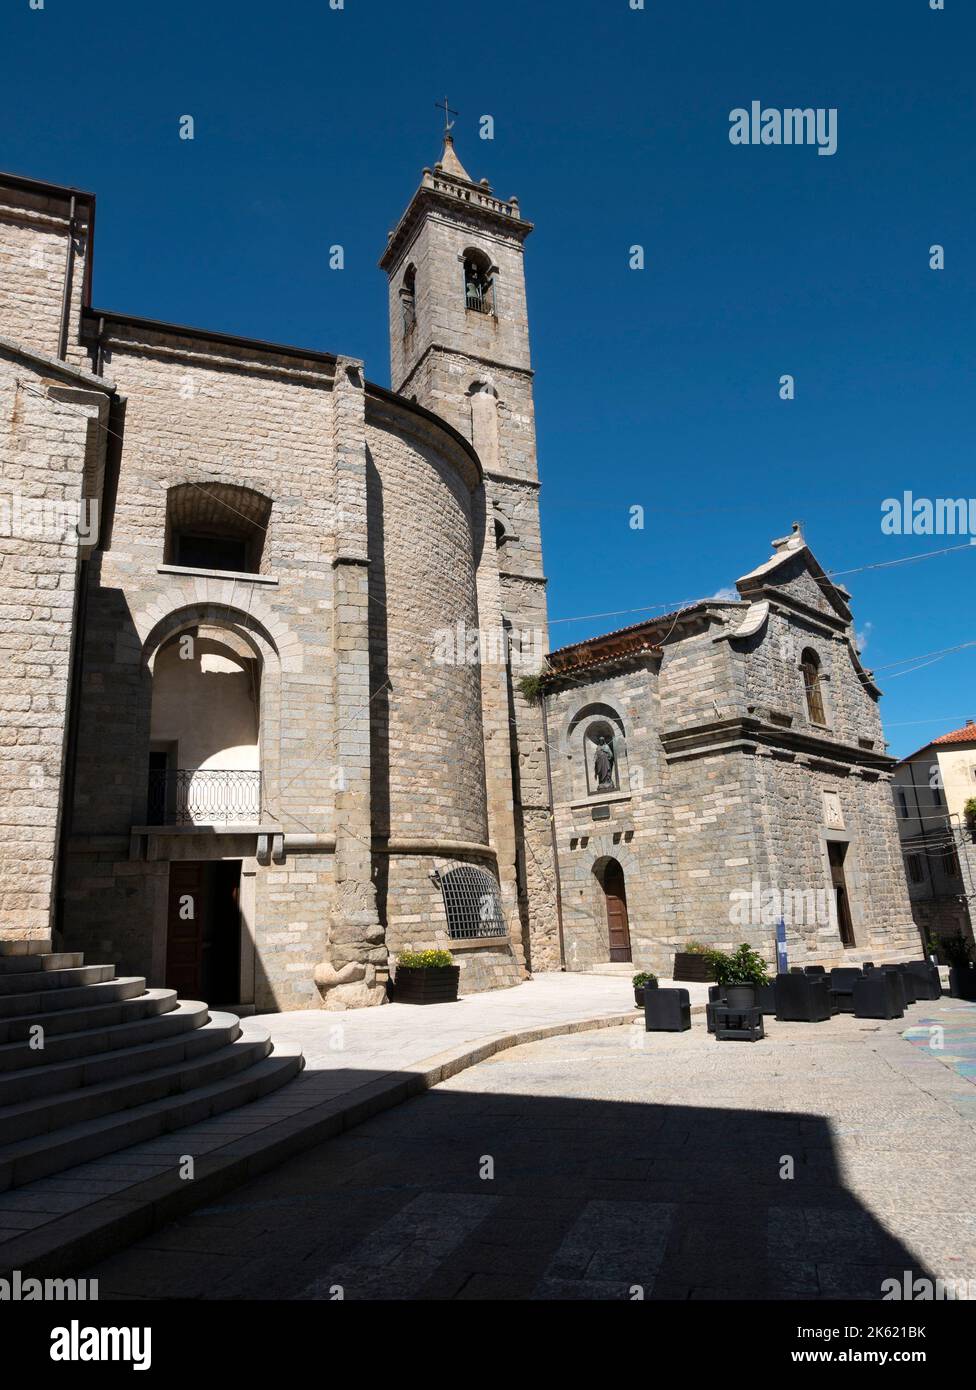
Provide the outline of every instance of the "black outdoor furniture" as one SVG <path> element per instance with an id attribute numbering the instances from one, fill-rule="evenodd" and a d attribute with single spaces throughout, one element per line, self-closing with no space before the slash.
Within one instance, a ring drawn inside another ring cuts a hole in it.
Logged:
<path id="1" fill-rule="evenodd" d="M 897 981 L 900 992 L 900 999 L 902 1010 L 909 1005 L 916 1002 L 916 997 L 913 984 L 899 965 L 884 965 L 881 973 L 891 976 Z"/>
<path id="2" fill-rule="evenodd" d="M 910 961 L 905 964 L 905 973 L 911 975 L 914 985 L 917 999 L 930 1000 L 938 1000 L 942 994 L 941 980 L 937 966 L 926 960 Z"/>
<path id="3" fill-rule="evenodd" d="M 716 1005 L 723 1003 L 725 999 L 724 986 L 715 984 L 708 988 L 708 1001 L 706 1005 L 706 1028 L 709 1033 L 714 1033 L 714 1009 Z"/>
<path id="4" fill-rule="evenodd" d="M 775 978 L 764 984 L 757 986 L 756 1002 L 763 1015 L 775 1015 L 776 1011 L 775 988 Z"/>
<path id="5" fill-rule="evenodd" d="M 853 993 L 853 1010 L 855 1017 L 889 1019 L 902 1017 L 904 1012 L 904 996 L 899 972 L 884 969 L 872 971 L 855 982 Z"/>
<path id="6" fill-rule="evenodd" d="M 810 965 L 803 968 L 806 975 L 813 976 L 824 976 L 826 973 L 825 967 L 821 965 Z"/>
<path id="7" fill-rule="evenodd" d="M 757 1006 L 744 1008 L 731 1006 L 726 1003 L 716 1003 L 711 1006 L 713 1010 L 715 1040 L 742 1040 L 755 1041 L 765 1037 L 762 1010 Z"/>
<path id="8" fill-rule="evenodd" d="M 775 983 L 776 1017 L 779 1021 L 819 1022 L 828 1020 L 835 1010 L 826 978 L 807 975 L 795 975 L 791 973 L 777 975 Z"/>
<path id="9" fill-rule="evenodd" d="M 691 1011 L 689 991 L 686 989 L 664 988 L 645 990 L 644 1002 L 645 1020 L 645 1031 L 685 1031 L 691 1028 Z"/>
<path id="10" fill-rule="evenodd" d="M 875 969 L 876 967 L 874 961 L 864 961 L 862 967 L 863 972 L 866 973 Z"/>
<path id="11" fill-rule="evenodd" d="M 789 967 L 789 973 L 799 975 L 805 974 L 803 967 L 795 966 Z"/>
<path id="12" fill-rule="evenodd" d="M 829 987 L 839 1012 L 853 1013 L 853 990 L 855 981 L 863 977 L 859 969 L 851 967 L 841 967 L 830 970 Z"/>

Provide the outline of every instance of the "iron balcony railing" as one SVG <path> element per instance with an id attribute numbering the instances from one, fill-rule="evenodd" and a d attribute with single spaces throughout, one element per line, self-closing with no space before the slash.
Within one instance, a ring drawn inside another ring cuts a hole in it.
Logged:
<path id="1" fill-rule="evenodd" d="M 259 820 L 262 801 L 262 775 L 259 770 L 241 769 L 177 769 L 170 771 L 151 770 L 149 776 L 147 823 L 151 825 L 178 825 L 240 822 L 245 823 Z"/>
<path id="2" fill-rule="evenodd" d="M 482 290 L 479 286 L 469 285 L 466 290 L 466 305 L 467 309 L 486 314 L 493 314 L 493 302 L 492 293 L 490 288 Z"/>

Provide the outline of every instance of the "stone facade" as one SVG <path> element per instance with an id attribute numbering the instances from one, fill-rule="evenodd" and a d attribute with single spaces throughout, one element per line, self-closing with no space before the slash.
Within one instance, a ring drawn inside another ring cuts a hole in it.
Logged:
<path id="1" fill-rule="evenodd" d="M 501 633 L 530 631 L 532 649 L 545 650 L 545 609 L 521 244 L 531 226 L 468 179 L 440 170 L 450 194 L 428 173 L 383 258 L 396 294 L 398 249 L 417 259 L 415 324 L 408 367 L 400 323 L 390 319 L 394 393 L 368 383 L 357 360 L 99 312 L 90 306 L 93 196 L 0 175 L 0 401 L 5 491 L 101 500 L 101 531 L 87 550 L 75 539 L 37 548 L 17 534 L 0 537 L 0 592 L 10 667 L 3 684 L 4 800 L 11 835 L 0 859 L 0 935 L 49 934 L 159 984 L 205 978 L 205 962 L 232 953 L 233 1002 L 270 1008 L 347 1008 L 382 1003 L 398 951 L 448 946 L 462 966 L 462 992 L 514 985 L 531 969 L 557 966 L 553 864 L 541 709 L 519 696 Z M 496 261 L 497 314 L 468 313 L 455 250 L 475 239 Z M 445 875 L 465 867 L 481 871 L 483 928 L 447 919 Z M 474 659 L 445 651 L 445 633 L 475 634 Z M 195 723 L 180 729 L 181 683 Z"/>
<path id="2" fill-rule="evenodd" d="M 976 899 L 976 825 L 965 809 L 976 796 L 976 724 L 970 719 L 965 726 L 941 735 L 900 762 L 895 771 L 892 790 L 913 915 L 923 937 L 937 947 L 941 939 L 962 935 L 972 946 L 974 938 L 972 905 Z"/>
<path id="3" fill-rule="evenodd" d="M 790 961 L 802 965 L 918 951 L 889 793 L 894 760 L 886 756 L 878 707 L 879 692 L 858 657 L 847 593 L 830 582 L 797 531 L 775 544 L 772 558 L 737 583 L 743 601 L 711 601 L 552 653 L 542 689 L 552 746 L 553 799 L 562 891 L 562 928 L 568 968 L 584 969 L 611 959 L 612 900 L 625 896 L 629 939 L 612 954 L 639 967 L 669 976 L 675 952 L 693 943 L 729 949 L 746 940 L 774 962 L 776 921 L 783 916 Z M 613 785 L 594 785 L 594 750 L 603 731 L 611 735 L 615 754 Z M 820 707 L 808 703 L 804 664 L 813 652 Z"/>

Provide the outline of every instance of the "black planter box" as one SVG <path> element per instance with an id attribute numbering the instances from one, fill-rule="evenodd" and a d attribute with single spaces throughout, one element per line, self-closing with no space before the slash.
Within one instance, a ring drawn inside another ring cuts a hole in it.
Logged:
<path id="1" fill-rule="evenodd" d="M 715 968 L 702 954 L 687 952 L 676 952 L 674 958 L 672 974 L 672 979 L 693 982 L 714 982 L 716 978 Z"/>
<path id="2" fill-rule="evenodd" d="M 410 968 L 397 966 L 393 986 L 393 1002 L 413 1004 L 430 1004 L 456 1001 L 458 997 L 460 966 L 450 966 L 427 968 Z"/>
<path id="3" fill-rule="evenodd" d="M 643 1008 L 644 1004 L 644 994 L 645 988 L 658 988 L 657 982 L 650 985 L 634 986 L 635 1003 L 635 1007 Z"/>
<path id="4" fill-rule="evenodd" d="M 951 996 L 965 1000 L 976 1001 L 976 967 L 964 967 L 952 966 L 949 972 Z"/>

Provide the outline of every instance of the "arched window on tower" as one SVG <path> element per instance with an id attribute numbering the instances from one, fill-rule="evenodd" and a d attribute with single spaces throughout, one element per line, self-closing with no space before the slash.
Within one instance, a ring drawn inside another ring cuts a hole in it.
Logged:
<path id="1" fill-rule="evenodd" d="M 494 314 L 494 283 L 491 262 L 484 253 L 476 250 L 468 250 L 463 258 L 465 306 L 467 310 L 487 314 Z"/>
<path id="2" fill-rule="evenodd" d="M 803 679 L 808 715 L 811 722 L 820 725 L 826 725 L 820 659 L 812 649 L 805 649 L 801 655 L 800 668 Z"/>
<path id="3" fill-rule="evenodd" d="M 400 290 L 400 295 L 403 331 L 404 336 L 410 335 L 416 323 L 416 267 L 411 264 L 406 270 Z"/>

